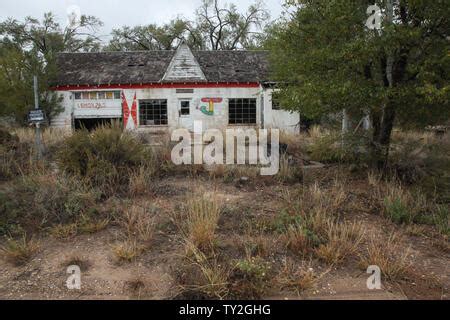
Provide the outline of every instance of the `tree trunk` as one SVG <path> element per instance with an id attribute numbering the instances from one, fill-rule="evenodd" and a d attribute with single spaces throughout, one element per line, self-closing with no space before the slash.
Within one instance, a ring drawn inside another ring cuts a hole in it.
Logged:
<path id="1" fill-rule="evenodd" d="M 379 120 L 377 130 L 374 125 L 373 148 L 373 154 L 374 164 L 378 170 L 385 170 L 387 165 L 392 132 L 394 124 L 396 113 L 394 108 L 388 100 L 383 109 L 381 118 Z"/>

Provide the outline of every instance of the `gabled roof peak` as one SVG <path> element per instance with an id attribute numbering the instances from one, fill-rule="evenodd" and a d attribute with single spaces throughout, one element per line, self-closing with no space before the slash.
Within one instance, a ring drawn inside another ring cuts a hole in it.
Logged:
<path id="1" fill-rule="evenodd" d="M 189 47 L 183 40 L 178 47 L 167 69 L 162 81 L 167 81 L 171 82 L 176 81 L 193 81 L 197 82 L 202 81 L 207 81 L 204 73 L 200 65 Z"/>

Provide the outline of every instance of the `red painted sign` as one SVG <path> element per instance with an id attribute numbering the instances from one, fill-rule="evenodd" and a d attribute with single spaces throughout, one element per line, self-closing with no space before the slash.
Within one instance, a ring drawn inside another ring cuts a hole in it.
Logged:
<path id="1" fill-rule="evenodd" d="M 123 116 L 123 120 L 124 128 L 128 127 L 127 126 L 128 121 L 130 113 L 130 112 L 126 98 L 124 93 L 122 90 L 122 100 Z"/>
<path id="2" fill-rule="evenodd" d="M 211 103 L 209 102 L 216 103 L 220 103 L 224 100 L 221 98 L 202 98 L 201 101 L 207 103 Z"/>
<path id="3" fill-rule="evenodd" d="M 137 105 L 136 94 L 135 92 L 131 110 L 131 115 L 133 119 L 135 126 L 136 129 L 138 124 L 137 121 Z"/>

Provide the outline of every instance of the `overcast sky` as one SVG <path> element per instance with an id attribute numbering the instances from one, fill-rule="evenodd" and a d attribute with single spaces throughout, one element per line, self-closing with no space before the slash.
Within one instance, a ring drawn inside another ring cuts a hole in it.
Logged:
<path id="1" fill-rule="evenodd" d="M 105 24 L 99 34 L 106 35 L 113 29 L 126 25 L 130 26 L 153 23 L 161 24 L 179 16 L 187 18 L 192 18 L 195 9 L 201 4 L 201 0 L 0 0 L 0 22 L 10 17 L 20 20 L 27 16 L 37 17 L 42 18 L 43 14 L 50 11 L 55 13 L 60 23 L 64 26 L 67 20 L 67 10 L 77 5 L 82 14 L 93 15 L 99 18 Z M 267 8 L 270 12 L 272 19 L 276 18 L 282 13 L 282 4 L 285 0 L 263 0 Z M 222 3 L 229 2 L 235 3 L 240 11 L 245 11 L 254 0 L 222 0 Z"/>

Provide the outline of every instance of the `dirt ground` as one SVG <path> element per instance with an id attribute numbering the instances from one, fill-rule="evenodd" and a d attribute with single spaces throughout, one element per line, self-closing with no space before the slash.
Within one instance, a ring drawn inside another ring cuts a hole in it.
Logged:
<path id="1" fill-rule="evenodd" d="M 218 229 L 220 249 L 232 258 L 242 253 L 240 242 L 244 221 L 250 218 L 255 221 L 276 215 L 280 210 L 283 196 L 287 190 L 299 189 L 299 184 L 289 185 L 274 184 L 266 185 L 243 185 L 205 178 L 193 178 L 173 177 L 158 182 L 153 195 L 138 200 L 149 201 L 157 208 L 157 233 L 150 248 L 133 262 L 120 264 L 113 255 L 111 247 L 118 237 L 118 226 L 112 225 L 97 233 L 78 235 L 68 240 L 57 240 L 48 235 L 40 239 L 40 250 L 28 264 L 18 267 L 0 259 L 0 299 L 169 299 L 174 297 L 176 282 L 173 275 L 179 265 L 183 250 L 177 226 L 173 223 L 172 214 L 191 193 L 214 193 L 227 209 L 222 215 Z M 426 237 L 426 231 L 423 235 L 412 236 L 405 233 L 406 243 L 410 248 L 409 255 L 414 262 L 411 274 L 405 279 L 394 282 L 382 280 L 382 290 L 368 290 L 366 286 L 368 274 L 358 266 L 358 259 L 353 258 L 336 268 L 318 262 L 313 263 L 317 273 L 323 274 L 313 289 L 298 294 L 287 290 L 271 290 L 263 299 L 445 299 L 449 299 L 450 277 L 450 252 L 441 246 L 436 245 L 432 237 Z M 375 212 L 367 212 L 349 207 L 345 217 L 350 220 L 363 222 L 366 232 L 383 234 L 387 230 L 400 228 Z M 75 258 L 81 261 L 81 290 L 70 290 L 66 288 L 67 268 Z M 364 199 L 369 191 L 363 181 L 355 179 L 347 185 L 353 189 L 348 194 L 350 198 Z M 279 264 L 283 256 L 275 252 L 267 258 L 275 265 Z"/>

